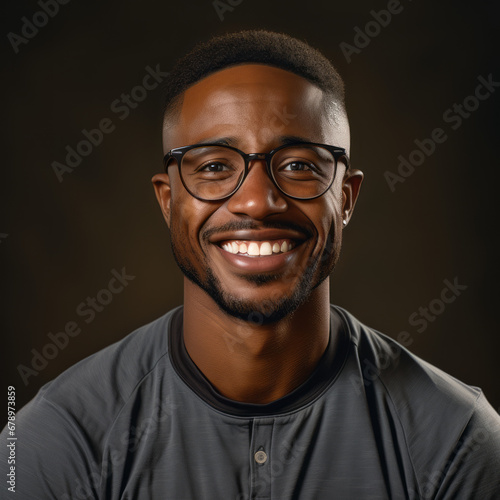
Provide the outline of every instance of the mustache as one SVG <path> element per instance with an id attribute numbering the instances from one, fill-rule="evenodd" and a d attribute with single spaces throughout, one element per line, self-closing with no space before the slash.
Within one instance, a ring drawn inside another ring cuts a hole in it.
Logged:
<path id="1" fill-rule="evenodd" d="M 238 221 L 231 221 L 222 225 L 208 228 L 202 231 L 201 235 L 203 239 L 207 239 L 213 235 L 222 232 L 227 232 L 241 230 L 252 230 L 271 229 L 294 230 L 304 234 L 307 238 L 313 236 L 312 232 L 307 228 L 291 221 L 261 221 L 260 223 L 250 220 L 242 220 Z"/>

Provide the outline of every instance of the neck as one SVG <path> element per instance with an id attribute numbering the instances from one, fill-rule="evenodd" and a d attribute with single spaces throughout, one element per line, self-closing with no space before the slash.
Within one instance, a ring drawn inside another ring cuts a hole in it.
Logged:
<path id="1" fill-rule="evenodd" d="M 222 311 L 202 289 L 185 278 L 183 332 L 186 349 L 191 358 L 204 375 L 221 394 L 230 399 L 248 403 L 263 404 L 279 399 L 292 391 L 307 379 L 317 365 L 328 344 L 330 328 L 329 280 L 325 280 L 295 312 L 279 321 L 268 325 L 258 325 L 235 318 Z"/>

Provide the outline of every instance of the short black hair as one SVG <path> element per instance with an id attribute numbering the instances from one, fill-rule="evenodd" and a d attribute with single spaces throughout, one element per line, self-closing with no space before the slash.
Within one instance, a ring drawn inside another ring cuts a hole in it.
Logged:
<path id="1" fill-rule="evenodd" d="M 316 49 L 304 42 L 285 34 L 262 30 L 246 30 L 217 36 L 195 46 L 191 51 L 177 61 L 169 75 L 164 88 L 164 104 L 163 115 L 170 115 L 180 103 L 183 92 L 203 78 L 219 70 L 235 65 L 247 63 L 259 63 L 274 66 L 294 73 L 308 80 L 320 88 L 329 99 L 328 107 L 335 103 L 335 108 L 345 111 L 345 102 L 344 83 L 340 75 L 328 59 Z"/>

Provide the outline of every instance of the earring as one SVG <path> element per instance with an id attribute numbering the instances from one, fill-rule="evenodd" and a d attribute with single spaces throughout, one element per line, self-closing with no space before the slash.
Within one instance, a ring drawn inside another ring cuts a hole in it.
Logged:
<path id="1" fill-rule="evenodd" d="M 347 222 L 344 218 L 343 223 L 343 225 L 346 226 L 347 224 Z"/>

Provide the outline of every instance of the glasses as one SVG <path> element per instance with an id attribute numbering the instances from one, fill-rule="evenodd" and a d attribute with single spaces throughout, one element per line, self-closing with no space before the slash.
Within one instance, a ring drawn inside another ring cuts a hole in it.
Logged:
<path id="1" fill-rule="evenodd" d="M 282 193 L 291 198 L 303 200 L 309 200 L 322 196 L 331 186 L 334 180 L 339 159 L 344 158 L 345 165 L 349 168 L 349 160 L 344 148 L 323 144 L 303 142 L 281 146 L 267 153 L 253 153 L 247 154 L 233 147 L 219 144 L 199 144 L 171 149 L 163 159 L 166 172 L 170 160 L 175 159 L 179 170 L 181 181 L 188 192 L 195 198 L 205 201 L 219 201 L 231 196 L 240 188 L 248 174 L 250 161 L 261 160 L 266 162 L 268 174 L 274 184 Z"/>

